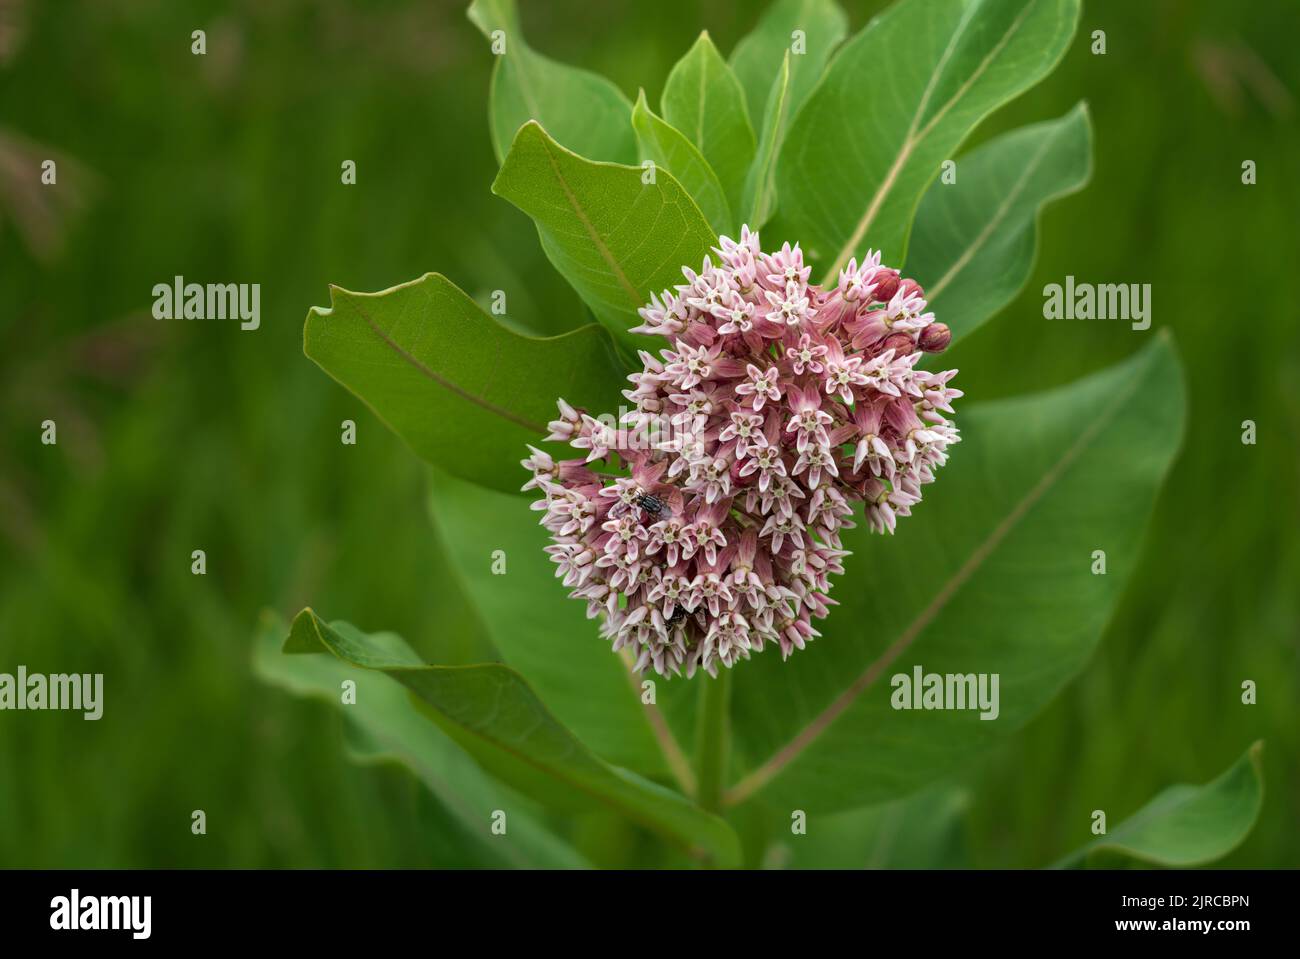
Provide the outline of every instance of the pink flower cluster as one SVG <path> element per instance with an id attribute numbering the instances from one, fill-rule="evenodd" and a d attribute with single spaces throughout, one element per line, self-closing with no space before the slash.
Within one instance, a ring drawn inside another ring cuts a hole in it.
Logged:
<path id="1" fill-rule="evenodd" d="M 582 457 L 558 461 L 536 447 L 523 463 L 534 475 L 523 489 L 538 489 L 545 497 L 534 504 L 554 541 L 547 549 L 572 597 L 584 599 L 616 650 L 632 649 L 638 670 L 668 675 L 729 667 L 772 643 L 786 656 L 820 634 L 811 623 L 829 612 L 831 576 L 843 572 L 841 530 L 851 527 L 858 502 L 873 530 L 893 532 L 898 517 L 908 515 L 960 436 L 945 415 L 960 392 L 947 385 L 956 371 L 930 372 L 916 367 L 922 355 L 946 348 L 951 333 L 927 311 L 923 290 L 869 253 L 861 264 L 851 260 L 832 290 L 812 285 L 798 245 L 764 254 L 757 235 L 744 228 L 738 243 L 724 236 L 698 272 L 683 267 L 686 283 L 651 299 L 635 332 L 667 338 L 669 349 L 639 353 L 644 366 L 624 394 L 634 408 L 619 418 L 596 418 L 561 401 L 548 441 L 568 442 Z"/>

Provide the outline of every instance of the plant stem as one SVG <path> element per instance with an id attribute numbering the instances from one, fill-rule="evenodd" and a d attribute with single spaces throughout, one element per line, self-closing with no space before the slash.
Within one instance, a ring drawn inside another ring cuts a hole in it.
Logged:
<path id="1" fill-rule="evenodd" d="M 723 792 L 725 788 L 730 747 L 729 719 L 731 670 L 723 668 L 716 679 L 703 675 L 701 679 L 700 703 L 696 743 L 697 795 L 700 806 L 712 812 L 721 811 Z"/>

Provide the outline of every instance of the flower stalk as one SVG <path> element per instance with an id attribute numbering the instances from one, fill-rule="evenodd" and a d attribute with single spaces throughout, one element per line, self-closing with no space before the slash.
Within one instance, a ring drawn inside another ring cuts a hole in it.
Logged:
<path id="1" fill-rule="evenodd" d="M 730 724 L 731 670 L 722 670 L 717 677 L 701 676 L 701 684 L 696 747 L 696 761 L 697 799 L 702 808 L 712 812 L 721 812 L 730 752 Z"/>

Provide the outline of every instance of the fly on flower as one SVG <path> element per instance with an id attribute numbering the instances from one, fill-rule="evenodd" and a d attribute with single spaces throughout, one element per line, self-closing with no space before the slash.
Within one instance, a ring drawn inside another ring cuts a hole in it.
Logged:
<path id="1" fill-rule="evenodd" d="M 850 262 L 831 290 L 812 284 L 798 244 L 765 254 L 756 234 L 743 227 L 739 242 L 724 236 L 699 271 L 683 267 L 684 283 L 652 297 L 635 332 L 667 340 L 658 356 L 641 351 L 642 370 L 629 376 L 627 430 L 613 430 L 562 400 L 548 440 L 568 443 L 581 455 L 559 462 L 536 448 L 522 464 L 534 474 L 525 487 L 543 493 L 535 505 L 554 542 L 546 548 L 571 596 L 583 600 L 615 650 L 631 649 L 638 668 L 666 676 L 703 669 L 713 676 L 773 644 L 787 657 L 820 634 L 811 623 L 830 613 L 832 577 L 843 572 L 842 532 L 862 517 L 875 532 L 888 533 L 915 507 L 960 435 L 951 421 L 954 370 L 932 372 L 920 367 L 922 356 L 946 349 L 951 332 L 928 311 L 922 287 L 881 263 L 878 252 Z M 668 420 L 667 438 L 654 428 Z"/>
<path id="2" fill-rule="evenodd" d="M 672 512 L 666 501 L 651 493 L 639 489 L 631 496 L 630 501 L 619 500 L 611 509 L 610 515 L 620 514 L 634 508 L 639 509 L 652 521 L 670 518 Z"/>

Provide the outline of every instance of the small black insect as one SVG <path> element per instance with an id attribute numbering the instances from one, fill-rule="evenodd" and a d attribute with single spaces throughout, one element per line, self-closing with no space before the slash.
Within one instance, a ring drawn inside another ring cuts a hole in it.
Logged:
<path id="1" fill-rule="evenodd" d="M 659 518 L 667 509 L 667 507 L 663 500 L 651 494 L 643 492 L 636 497 L 635 503 L 643 509 L 646 513 L 655 518 Z"/>
<path id="2" fill-rule="evenodd" d="M 672 626 L 676 625 L 684 620 L 688 614 L 686 609 L 682 606 L 676 604 L 672 613 L 666 622 L 668 626 Z"/>
<path id="3" fill-rule="evenodd" d="M 611 511 L 612 516 L 623 515 L 628 509 L 639 508 L 643 514 L 640 519 L 643 524 L 647 524 L 668 518 L 674 515 L 664 499 L 638 489 L 630 501 L 620 500 Z"/>

